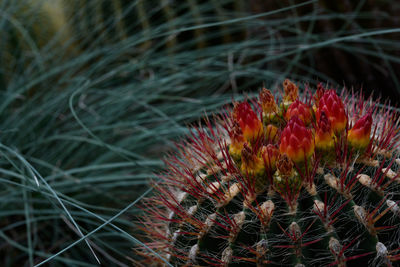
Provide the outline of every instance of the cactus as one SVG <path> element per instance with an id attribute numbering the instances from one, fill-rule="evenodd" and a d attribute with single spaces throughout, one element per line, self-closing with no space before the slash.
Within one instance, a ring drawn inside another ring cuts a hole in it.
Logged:
<path id="1" fill-rule="evenodd" d="M 227 108 L 212 120 L 206 118 L 179 147 L 179 153 L 170 155 L 166 161 L 168 168 L 154 185 L 157 194 L 143 201 L 142 207 L 145 212 L 139 219 L 147 247 L 136 248 L 136 252 L 141 255 L 140 264 L 150 262 L 156 265 L 189 266 L 392 266 L 400 262 L 400 210 L 399 205 L 400 197 L 399 160 L 397 150 L 399 143 L 399 115 L 387 105 L 378 105 L 371 97 L 364 100 L 362 93 L 350 93 L 344 89 L 340 96 L 332 89 L 327 89 L 320 83 L 314 95 L 306 88 L 300 95 L 297 84 L 285 79 L 282 99 L 276 99 L 269 90 L 263 88 L 258 99 L 246 100 Z"/>

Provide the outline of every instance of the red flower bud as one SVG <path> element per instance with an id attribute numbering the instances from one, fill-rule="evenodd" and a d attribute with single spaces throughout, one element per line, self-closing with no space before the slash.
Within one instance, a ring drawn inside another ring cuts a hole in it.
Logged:
<path id="1" fill-rule="evenodd" d="M 349 141 L 350 146 L 354 147 L 358 149 L 363 149 L 367 147 L 370 141 L 370 137 L 372 121 L 372 116 L 370 112 L 359 119 L 349 131 L 348 134 L 348 143 Z"/>
<path id="2" fill-rule="evenodd" d="M 325 112 L 331 124 L 331 126 L 335 133 L 340 133 L 345 129 L 347 122 L 347 115 L 342 101 L 339 97 L 334 90 L 328 90 L 323 95 L 319 102 L 318 108 L 316 112 L 316 117 L 317 121 L 319 121 L 322 111 Z"/>
<path id="3" fill-rule="evenodd" d="M 233 115 L 234 119 L 238 122 L 241 128 L 244 138 L 250 142 L 254 142 L 257 138 L 263 134 L 263 128 L 262 123 L 255 112 L 252 109 L 249 103 L 245 102 L 241 102 L 243 103 L 236 104 L 234 108 Z"/>
<path id="4" fill-rule="evenodd" d="M 302 102 L 298 100 L 297 100 L 291 104 L 286 112 L 285 116 L 286 120 L 290 120 L 293 116 L 297 116 L 303 121 L 305 125 L 309 125 L 311 121 L 312 117 L 312 114 L 309 106 Z"/>
<path id="5" fill-rule="evenodd" d="M 315 147 L 320 150 L 331 150 L 334 146 L 334 138 L 333 140 L 334 134 L 330 122 L 325 112 L 323 111 L 322 110 L 317 126 L 315 134 Z"/>
<path id="6" fill-rule="evenodd" d="M 303 162 L 311 157 L 314 152 L 314 139 L 312 134 L 310 130 L 306 128 L 304 124 L 297 116 L 293 116 L 288 123 L 284 129 L 281 135 L 280 150 L 281 154 L 285 153 L 292 160 L 297 163 Z"/>
<path id="7" fill-rule="evenodd" d="M 262 150 L 262 156 L 264 161 L 265 169 L 266 169 L 273 173 L 276 169 L 276 161 L 279 155 L 279 151 L 274 145 L 270 144 L 267 144 L 269 145 L 263 147 Z"/>

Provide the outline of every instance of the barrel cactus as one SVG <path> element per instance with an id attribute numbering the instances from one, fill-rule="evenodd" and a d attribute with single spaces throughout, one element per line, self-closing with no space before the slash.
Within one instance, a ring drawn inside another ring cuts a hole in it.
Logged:
<path id="1" fill-rule="evenodd" d="M 206 118 L 178 147 L 178 153 L 170 155 L 166 161 L 168 168 L 154 184 L 156 194 L 142 202 L 144 213 L 139 219 L 144 235 L 145 245 L 135 250 L 141 256 L 140 263 L 150 262 L 155 265 L 176 266 L 376 266 L 394 266 L 400 262 L 400 204 L 400 161 L 397 150 L 399 143 L 399 114 L 388 105 L 379 104 L 371 98 L 364 99 L 362 94 L 344 90 L 340 94 L 319 84 L 315 93 L 307 88 L 300 94 L 297 84 L 285 79 L 282 93 L 275 96 L 267 89 L 262 89 L 258 98 L 234 103 L 212 119 Z"/>

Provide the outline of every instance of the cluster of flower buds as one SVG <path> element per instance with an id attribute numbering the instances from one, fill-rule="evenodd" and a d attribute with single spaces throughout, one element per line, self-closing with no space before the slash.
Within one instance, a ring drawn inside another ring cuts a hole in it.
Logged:
<path id="1" fill-rule="evenodd" d="M 299 99 L 298 86 L 286 79 L 283 84 L 284 94 L 280 105 L 278 106 L 275 98 L 269 90 L 263 88 L 255 105 L 260 104 L 254 109 L 247 101 L 236 103 L 232 115 L 232 126 L 229 134 L 231 140 L 229 152 L 244 176 L 255 177 L 269 176 L 265 181 L 270 181 L 270 185 L 278 192 L 289 189 L 299 189 L 305 182 L 305 175 L 309 172 L 312 165 L 317 159 L 329 165 L 339 153 L 337 149 L 342 149 L 344 145 L 363 154 L 370 142 L 370 137 L 372 122 L 372 117 L 370 113 L 363 116 L 350 129 L 348 116 L 344 103 L 334 90 L 326 90 L 320 83 L 311 101 L 304 102 Z M 263 111 L 259 115 L 254 110 Z"/>

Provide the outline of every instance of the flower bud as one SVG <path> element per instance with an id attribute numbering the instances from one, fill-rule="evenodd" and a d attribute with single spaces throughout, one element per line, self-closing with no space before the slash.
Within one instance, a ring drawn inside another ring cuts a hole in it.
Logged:
<path id="1" fill-rule="evenodd" d="M 264 165 L 264 161 L 261 155 L 260 156 L 258 155 L 245 143 L 242 150 L 241 155 L 241 170 L 243 174 L 251 176 L 259 176 L 263 174 L 264 174 L 265 170 Z"/>
<path id="2" fill-rule="evenodd" d="M 275 99 L 270 90 L 263 88 L 259 95 L 259 98 L 262 109 L 265 114 L 276 113 L 278 110 L 277 103 L 276 105 Z"/>
<path id="3" fill-rule="evenodd" d="M 278 158 L 278 162 L 277 162 L 276 166 L 278 170 L 280 175 L 283 177 L 291 177 L 294 173 L 294 168 L 293 170 L 294 165 L 291 159 L 285 154 L 280 154 Z"/>
<path id="4" fill-rule="evenodd" d="M 264 88 L 263 88 L 259 95 L 259 99 L 263 112 L 263 122 L 267 124 L 273 122 L 277 122 L 278 118 L 277 117 L 278 111 L 278 107 L 275 101 L 274 97 L 270 91 Z"/>
<path id="5" fill-rule="evenodd" d="M 229 147 L 229 152 L 232 157 L 236 162 L 241 160 L 241 152 L 243 148 L 244 143 L 246 142 L 244 138 L 240 127 L 238 123 L 239 122 L 234 121 L 231 131 L 229 133 L 231 141 L 231 143 Z"/>
<path id="6" fill-rule="evenodd" d="M 298 85 L 297 87 L 294 83 L 287 79 L 285 79 L 284 83 L 283 81 L 284 93 L 284 102 L 294 102 L 298 97 Z"/>
<path id="7" fill-rule="evenodd" d="M 310 107 L 304 103 L 298 100 L 297 100 L 291 104 L 287 110 L 285 116 L 286 120 L 290 120 L 293 116 L 297 116 L 303 121 L 305 125 L 309 125 L 311 123 L 312 115 Z"/>
<path id="8" fill-rule="evenodd" d="M 368 145 L 370 141 L 370 137 L 372 121 L 372 116 L 370 112 L 359 119 L 350 130 L 349 130 L 347 139 L 351 147 L 361 150 L 365 149 Z"/>
<path id="9" fill-rule="evenodd" d="M 236 104 L 234 108 L 233 115 L 234 119 L 238 122 L 241 128 L 243 135 L 246 140 L 250 142 L 254 142 L 257 138 L 263 134 L 263 128 L 262 123 L 253 110 L 248 102 L 241 102 L 243 103 Z"/>
<path id="10" fill-rule="evenodd" d="M 270 144 L 267 144 L 269 145 L 263 147 L 261 151 L 262 151 L 262 156 L 264 161 L 265 169 L 269 171 L 271 173 L 275 172 L 276 168 L 276 161 L 279 155 L 279 151 L 274 145 Z"/>
<path id="11" fill-rule="evenodd" d="M 284 195 L 285 200 L 291 205 L 291 197 L 289 196 L 293 196 L 300 191 L 302 185 L 302 181 L 297 172 L 293 169 L 294 165 L 291 159 L 285 154 L 280 154 L 278 158 L 277 164 L 277 170 L 273 177 L 273 184 L 276 191 L 282 195 Z"/>
<path id="12" fill-rule="evenodd" d="M 322 111 L 318 122 L 315 134 L 315 146 L 317 150 L 324 151 L 328 151 L 333 150 L 334 146 L 334 134 L 329 120 L 325 112 L 323 111 Z"/>
<path id="13" fill-rule="evenodd" d="M 281 134 L 280 151 L 281 154 L 285 153 L 292 160 L 296 163 L 300 163 L 305 161 L 313 155 L 314 151 L 314 139 L 311 130 L 307 129 L 304 124 L 297 116 L 293 116 L 288 123 Z"/>
<path id="14" fill-rule="evenodd" d="M 347 121 L 347 115 L 342 101 L 339 97 L 334 90 L 327 90 L 324 94 L 320 100 L 318 106 L 316 113 L 316 118 L 318 122 L 322 112 L 325 112 L 331 124 L 333 131 L 337 134 L 343 132 L 346 127 Z"/>

